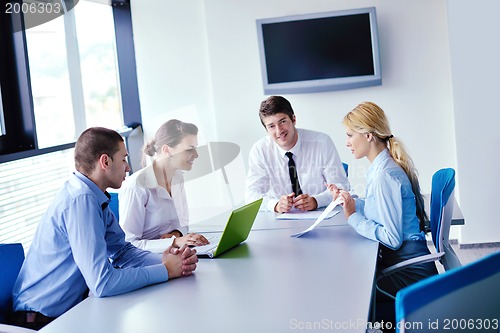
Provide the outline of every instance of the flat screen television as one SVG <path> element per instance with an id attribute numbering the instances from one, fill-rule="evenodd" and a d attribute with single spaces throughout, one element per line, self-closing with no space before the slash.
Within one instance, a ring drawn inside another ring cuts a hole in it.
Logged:
<path id="1" fill-rule="evenodd" d="M 321 92 L 381 85 L 381 73 L 377 25 L 375 7 L 366 8 L 262 19 L 257 20 L 258 41 L 264 90 L 264 94 L 287 94 Z"/>

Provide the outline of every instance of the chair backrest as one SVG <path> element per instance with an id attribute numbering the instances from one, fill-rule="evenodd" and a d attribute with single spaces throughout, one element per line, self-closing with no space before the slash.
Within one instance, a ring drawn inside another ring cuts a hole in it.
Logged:
<path id="1" fill-rule="evenodd" d="M 455 186 L 455 171 L 451 168 L 438 170 L 432 177 L 431 200 L 430 207 L 430 226 L 432 235 L 432 239 L 437 251 L 440 251 L 440 245 L 441 237 L 447 236 L 441 234 L 442 225 L 447 222 L 444 218 L 445 217 L 443 213 L 448 202 L 452 205 L 453 203 L 453 197 L 451 201 L 450 198 Z M 451 223 L 451 214 L 450 216 L 450 225 Z"/>
<path id="2" fill-rule="evenodd" d="M 108 206 L 114 214 L 118 221 L 119 219 L 119 208 L 118 193 L 114 192 L 107 192 L 110 194 L 111 198 Z"/>
<path id="3" fill-rule="evenodd" d="M 456 268 L 420 281 L 400 290 L 396 296 L 396 312 L 397 332 L 424 332 L 443 331 L 447 328 L 451 331 L 477 332 L 488 331 L 483 328 L 497 328 L 490 331 L 498 331 L 500 308 L 500 251 L 465 266 Z"/>
<path id="4" fill-rule="evenodd" d="M 24 252 L 22 244 L 18 243 L 12 244 L 0 244 L 0 319 L 0 323 L 5 323 L 8 315 L 12 310 L 12 290 L 24 260 Z"/>
<path id="5" fill-rule="evenodd" d="M 452 268 L 461 266 L 460 261 L 449 243 L 449 235 L 451 224 L 454 204 L 455 172 L 453 168 L 439 169 L 433 176 L 432 183 L 430 213 L 430 225 L 433 242 L 438 252 L 445 253 L 440 260 L 446 270 Z"/>
<path id="6" fill-rule="evenodd" d="M 349 164 L 345 163 L 342 162 L 343 167 L 346 174 L 347 177 L 348 175 L 348 165 Z"/>

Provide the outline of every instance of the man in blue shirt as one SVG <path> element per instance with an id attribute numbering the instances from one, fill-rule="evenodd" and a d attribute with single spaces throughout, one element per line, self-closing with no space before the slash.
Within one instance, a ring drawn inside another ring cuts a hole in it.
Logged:
<path id="1" fill-rule="evenodd" d="M 97 297 L 111 296 L 131 291 L 152 284 L 163 282 L 173 278 L 189 275 L 196 269 L 197 258 L 195 250 L 185 247 L 179 249 L 170 247 L 162 254 L 156 254 L 138 249 L 124 240 L 124 233 L 115 217 L 108 206 L 110 195 L 106 192 L 107 188 L 119 188 L 130 168 L 126 160 L 127 152 L 122 138 L 116 131 L 97 127 L 88 129 L 81 134 L 75 146 L 75 162 L 76 170 L 53 201 L 41 221 L 13 289 L 13 303 L 14 312 L 11 322 L 16 325 L 39 329 L 84 299 L 90 293 Z"/>

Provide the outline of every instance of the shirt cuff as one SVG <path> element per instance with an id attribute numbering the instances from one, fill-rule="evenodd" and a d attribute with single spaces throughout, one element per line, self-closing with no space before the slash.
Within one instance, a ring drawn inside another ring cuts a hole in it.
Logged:
<path id="1" fill-rule="evenodd" d="M 155 253 L 163 253 L 168 247 L 172 245 L 175 236 L 171 238 L 157 239 L 151 240 L 133 241 L 132 243 L 133 245 L 142 249 L 145 250 Z"/>
<path id="2" fill-rule="evenodd" d="M 163 282 L 168 281 L 169 277 L 168 271 L 167 270 L 164 264 L 162 264 L 164 263 L 156 265 L 144 267 L 148 270 L 150 283 L 148 284 L 154 284 Z"/>
<path id="3" fill-rule="evenodd" d="M 267 208 L 267 211 L 275 212 L 275 210 L 274 209 L 279 201 L 279 200 L 274 199 L 270 199 L 269 201 L 268 199 L 266 210 Z"/>
<path id="4" fill-rule="evenodd" d="M 315 195 L 312 195 L 312 197 L 316 199 L 317 204 L 317 208 L 320 208 L 328 206 L 332 201 L 332 197 L 329 193 L 326 195 L 323 193 Z"/>

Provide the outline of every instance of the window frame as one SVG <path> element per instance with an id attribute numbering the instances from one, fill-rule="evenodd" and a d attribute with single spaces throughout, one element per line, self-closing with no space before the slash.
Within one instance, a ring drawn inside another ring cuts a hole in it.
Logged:
<path id="1" fill-rule="evenodd" d="M 18 32 L 14 32 L 13 26 L 22 22 L 22 15 L 18 13 L 7 14 L 3 10 L 0 14 L 0 81 L 2 92 L 2 100 L 6 133 L 0 137 L 0 162 L 3 162 L 4 157 L 36 148 L 35 135 L 35 128 L 34 119 L 32 111 L 32 99 L 30 93 L 31 90 L 27 68 L 26 45 L 25 34 Z"/>
<path id="2" fill-rule="evenodd" d="M 25 30 L 15 32 L 13 27 L 24 25 L 22 14 L 8 14 L 4 11 L 0 15 L 0 85 L 1 89 L 0 100 L 2 105 L 6 131 L 5 135 L 0 135 L 0 163 L 36 156 L 61 150 L 74 148 L 75 142 L 39 149 L 37 141 L 33 100 L 30 78 L 29 66 Z M 142 124 L 136 70 L 135 51 L 133 39 L 130 0 L 114 0 L 109 4 L 112 6 L 117 54 L 118 72 L 120 94 L 124 124 L 129 127 L 134 128 Z"/>

